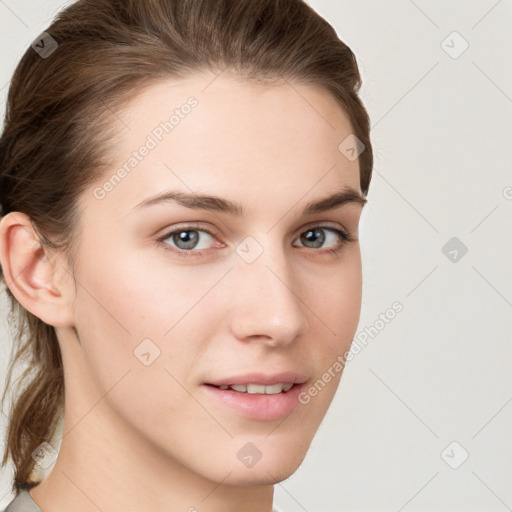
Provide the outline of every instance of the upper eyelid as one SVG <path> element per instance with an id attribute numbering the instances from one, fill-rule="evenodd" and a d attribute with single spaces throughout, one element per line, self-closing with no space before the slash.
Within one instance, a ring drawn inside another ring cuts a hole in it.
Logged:
<path id="1" fill-rule="evenodd" d="M 204 231 L 213 236 L 220 236 L 219 230 L 205 227 L 197 223 L 186 223 L 165 229 L 159 239 L 166 238 L 172 234 L 178 232 L 192 230 Z M 315 222 L 309 223 L 301 227 L 298 232 L 299 234 L 309 229 L 320 228 L 332 229 L 336 230 L 337 229 L 350 234 L 350 230 L 341 225 L 331 225 L 329 221 L 317 221 Z"/>
<path id="2" fill-rule="evenodd" d="M 162 233 L 158 238 L 160 240 L 168 238 L 173 234 L 178 232 L 185 231 L 192 231 L 196 230 L 199 231 L 203 231 L 212 236 L 215 237 L 219 236 L 219 233 L 215 230 L 201 226 L 193 224 L 187 224 L 183 225 L 165 229 Z"/>

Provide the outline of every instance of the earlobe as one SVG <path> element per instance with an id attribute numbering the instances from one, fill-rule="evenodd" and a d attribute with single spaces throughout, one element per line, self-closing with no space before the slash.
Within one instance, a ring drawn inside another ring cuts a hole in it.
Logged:
<path id="1" fill-rule="evenodd" d="M 57 278 L 56 268 L 59 264 L 57 260 L 49 261 L 28 216 L 20 212 L 11 212 L 0 220 L 0 261 L 5 283 L 22 306 L 27 310 L 49 325 L 58 326 L 66 326 L 71 325 L 72 318 L 65 286 Z"/>

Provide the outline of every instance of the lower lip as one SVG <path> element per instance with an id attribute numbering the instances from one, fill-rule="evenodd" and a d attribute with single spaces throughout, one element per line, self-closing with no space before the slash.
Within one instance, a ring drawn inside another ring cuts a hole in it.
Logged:
<path id="1" fill-rule="evenodd" d="M 238 413 L 250 419 L 266 421 L 270 421 L 279 419 L 291 413 L 299 404 L 298 397 L 304 387 L 304 384 L 295 384 L 291 389 L 284 393 L 272 394 L 252 394 L 234 391 L 230 389 L 226 390 L 222 390 L 214 386 L 206 385 L 201 386 L 206 394 L 233 409 Z"/>

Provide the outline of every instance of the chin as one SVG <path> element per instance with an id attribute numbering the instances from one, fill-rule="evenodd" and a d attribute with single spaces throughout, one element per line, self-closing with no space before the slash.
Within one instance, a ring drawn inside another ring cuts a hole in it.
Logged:
<path id="1" fill-rule="evenodd" d="M 230 477 L 225 481 L 231 485 L 242 486 L 258 486 L 273 485 L 285 480 L 295 473 L 304 459 L 302 456 L 299 460 L 281 460 L 275 463 L 268 463 L 264 464 L 262 460 L 252 468 L 238 468 L 231 473 Z"/>
<path id="2" fill-rule="evenodd" d="M 262 440 L 258 443 L 259 449 L 249 441 L 242 444 L 244 448 L 237 450 L 235 463 L 231 463 L 224 475 L 230 471 L 229 484 L 242 486 L 273 485 L 290 477 L 301 465 L 307 453 L 310 442 L 303 441 L 299 443 L 293 443 L 289 440 L 285 443 L 280 443 L 276 440 L 270 442 Z"/>

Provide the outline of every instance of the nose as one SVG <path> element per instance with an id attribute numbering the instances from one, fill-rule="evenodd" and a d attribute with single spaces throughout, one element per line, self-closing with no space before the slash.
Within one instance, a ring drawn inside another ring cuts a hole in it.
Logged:
<path id="1" fill-rule="evenodd" d="M 239 261 L 233 277 L 237 280 L 236 292 L 232 304 L 231 329 L 234 336 L 241 341 L 257 341 L 272 347 L 284 346 L 290 344 L 298 337 L 306 332 L 308 328 L 308 321 L 304 312 L 307 308 L 299 295 L 299 291 L 293 285 L 294 277 L 291 269 L 283 254 L 276 250 L 272 255 L 266 250 L 258 259 L 250 264 L 243 261 Z"/>

